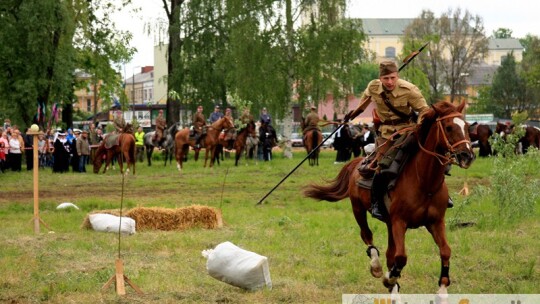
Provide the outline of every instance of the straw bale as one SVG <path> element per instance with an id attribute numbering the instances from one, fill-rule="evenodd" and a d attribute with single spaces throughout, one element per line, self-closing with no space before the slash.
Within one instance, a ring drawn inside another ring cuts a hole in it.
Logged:
<path id="1" fill-rule="evenodd" d="M 172 230 L 183 230 L 196 227 L 208 229 L 214 229 L 223 227 L 221 212 L 214 208 L 206 206 L 196 205 L 174 209 L 158 207 L 136 207 L 122 213 L 122 215 L 134 219 L 136 223 L 136 230 L 163 230 L 167 231 Z M 112 210 L 106 210 L 94 211 L 89 214 L 100 213 L 105 213 L 120 216 L 119 208 Z M 81 228 L 88 229 L 92 229 L 88 214 L 83 222 Z"/>
<path id="2" fill-rule="evenodd" d="M 126 215 L 136 221 L 136 230 L 143 230 L 148 229 L 155 230 L 184 230 L 190 228 L 198 227 L 208 229 L 212 229 L 221 228 L 223 224 L 220 211 L 207 206 L 194 205 L 186 207 L 173 209 L 154 207 L 149 208 L 141 207 L 134 208 L 128 211 Z"/>

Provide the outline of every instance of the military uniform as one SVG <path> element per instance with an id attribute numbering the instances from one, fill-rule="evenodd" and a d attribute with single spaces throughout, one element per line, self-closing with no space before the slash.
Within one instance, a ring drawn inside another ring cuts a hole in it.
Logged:
<path id="1" fill-rule="evenodd" d="M 310 130 L 319 129 L 318 124 L 320 120 L 320 119 L 317 113 L 313 112 L 310 112 L 306 117 L 304 123 L 304 127 L 303 132 L 304 134 Z"/>
<path id="2" fill-rule="evenodd" d="M 203 128 L 206 124 L 206 120 L 204 114 L 201 113 L 203 112 L 196 112 L 193 117 L 193 127 L 195 134 L 195 139 L 196 141 L 195 146 L 196 148 L 200 148 L 200 141 L 203 134 Z"/>
<path id="3" fill-rule="evenodd" d="M 155 141 L 159 143 L 163 137 L 164 131 L 166 128 L 166 122 L 165 118 L 161 115 L 160 115 L 156 118 L 155 135 Z"/>
<path id="4" fill-rule="evenodd" d="M 124 129 L 126 125 L 126 123 L 123 117 L 123 116 L 118 117 L 117 115 L 113 121 L 114 126 L 116 131 L 119 133 L 123 132 Z"/>
<path id="5" fill-rule="evenodd" d="M 372 101 L 376 103 L 376 114 L 380 120 L 381 124 L 378 130 L 382 138 L 387 139 L 395 132 L 415 125 L 417 121 L 407 120 L 403 119 L 393 112 L 385 103 L 381 95 L 384 91 L 382 83 L 378 78 L 369 83 L 361 98 L 371 97 Z M 385 93 L 390 102 L 394 108 L 404 114 L 411 116 L 411 110 L 420 113 L 428 108 L 426 101 L 417 87 L 411 83 L 401 79 L 398 79 L 394 90 Z"/>
<path id="6" fill-rule="evenodd" d="M 348 116 L 353 116 L 364 110 L 370 102 L 375 102 L 376 106 L 374 112 L 374 124 L 379 135 L 376 141 L 376 152 L 362 162 L 359 174 L 366 177 L 375 173 L 372 183 L 372 216 L 383 220 L 384 195 L 387 191 L 390 179 L 397 174 L 402 162 L 396 166 L 392 166 L 392 170 L 389 170 L 390 164 L 397 160 L 406 158 L 396 158 L 397 149 L 390 150 L 394 143 L 392 135 L 399 131 L 416 125 L 417 121 L 414 121 L 413 111 L 421 113 L 429 108 L 426 101 L 417 87 L 411 83 L 398 78 L 399 71 L 395 63 L 388 61 L 379 63 L 379 79 L 373 80 L 368 84 L 362 95 L 360 104 L 356 110 L 346 115 L 346 122 Z M 392 91 L 387 91 L 383 82 L 384 81 L 387 87 L 393 87 Z M 386 104 L 386 98 L 391 107 Z"/>

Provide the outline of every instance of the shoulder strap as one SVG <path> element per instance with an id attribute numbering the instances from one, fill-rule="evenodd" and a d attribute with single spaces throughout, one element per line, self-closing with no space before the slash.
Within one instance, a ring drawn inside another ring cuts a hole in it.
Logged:
<path id="1" fill-rule="evenodd" d="M 401 118 L 407 120 L 411 119 L 411 116 L 402 112 L 398 110 L 390 103 L 389 99 L 384 91 L 380 93 L 380 94 L 386 106 L 395 114 Z"/>

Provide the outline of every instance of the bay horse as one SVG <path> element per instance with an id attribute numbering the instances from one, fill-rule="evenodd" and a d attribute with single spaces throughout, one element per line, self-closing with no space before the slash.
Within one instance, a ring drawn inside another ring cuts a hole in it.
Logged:
<path id="1" fill-rule="evenodd" d="M 388 235 L 388 247 L 386 253 L 386 263 L 388 270 L 382 282 L 393 294 L 399 291 L 398 279 L 407 262 L 407 256 L 405 248 L 405 234 L 408 229 L 425 226 L 432 236 L 439 249 L 441 268 L 438 294 L 447 294 L 447 288 L 450 284 L 449 267 L 451 252 L 445 233 L 445 216 L 449 195 L 444 173 L 447 164 L 454 163 L 465 169 L 471 165 L 475 158 L 463 112 L 465 102 L 457 107 L 446 101 L 440 101 L 421 114 L 421 120 L 410 136 L 414 136 L 412 145 L 415 151 L 411 154 L 401 173 L 397 178 L 394 186 L 385 196 L 385 203 L 388 215 L 385 219 Z M 371 274 L 377 278 L 383 275 L 378 249 L 373 245 L 373 235 L 368 225 L 367 214 L 371 207 L 371 190 L 357 186 L 356 181 L 361 177 L 357 168 L 363 158 L 359 157 L 344 165 L 337 177 L 327 185 L 310 184 L 304 191 L 304 195 L 313 199 L 334 202 L 350 197 L 355 219 L 360 228 L 360 235 L 367 248 L 368 255 L 371 259 Z"/>
<path id="2" fill-rule="evenodd" d="M 319 145 L 320 145 L 323 139 L 322 132 L 318 128 L 309 129 L 304 131 L 303 139 L 303 143 L 308 155 L 311 153 L 309 157 L 309 165 L 312 166 L 319 165 L 319 157 L 320 149 Z M 304 129 L 305 127 L 304 119 L 302 116 L 301 123 L 301 128 Z"/>
<path id="3" fill-rule="evenodd" d="M 479 157 L 485 157 L 489 156 L 493 154 L 492 148 L 489 140 L 493 134 L 493 132 L 489 126 L 484 124 L 473 123 L 469 128 L 469 132 L 470 138 L 472 142 L 478 141 L 479 151 Z"/>
<path id="4" fill-rule="evenodd" d="M 521 127 L 524 131 L 523 135 L 518 139 L 516 149 L 515 147 L 515 152 L 519 154 L 525 154 L 530 147 L 534 147 L 540 150 L 540 130 L 539 128 L 527 125 L 522 125 Z M 510 123 L 502 124 L 504 123 L 497 122 L 496 131 L 504 141 L 509 134 L 513 134 L 515 131 L 515 125 Z"/>
<path id="5" fill-rule="evenodd" d="M 134 176 L 135 174 L 136 153 L 135 146 L 135 139 L 132 133 L 124 132 L 119 134 L 108 134 L 97 148 L 94 160 L 94 173 L 99 173 L 104 159 L 106 163 L 103 173 L 106 173 L 108 166 L 109 168 L 110 163 L 114 156 L 117 156 L 117 160 L 120 168 L 120 173 L 123 174 L 123 162 L 125 161 L 127 165 L 126 174 L 129 172 L 131 164 Z"/>
<path id="6" fill-rule="evenodd" d="M 241 129 L 238 133 L 235 141 L 233 146 L 235 150 L 235 166 L 238 166 L 238 163 L 240 159 L 246 148 L 247 141 L 249 137 L 255 137 L 257 136 L 256 131 L 256 126 L 253 120 L 251 120 L 246 126 L 245 128 Z"/>
<path id="7" fill-rule="evenodd" d="M 167 166 L 167 160 L 169 160 L 169 163 L 172 163 L 172 159 L 174 152 L 174 137 L 179 128 L 178 123 L 174 124 L 165 131 L 163 135 L 165 139 L 160 146 L 154 139 L 155 131 L 148 132 L 144 136 L 144 144 L 146 151 L 148 166 L 151 166 L 152 155 L 155 147 L 163 149 L 164 156 L 165 160 L 164 165 Z"/>
<path id="8" fill-rule="evenodd" d="M 205 148 L 205 158 L 204 167 L 206 167 L 209 158 L 210 156 L 210 162 L 209 167 L 213 166 L 215 159 L 215 149 L 219 141 L 219 136 L 222 130 L 226 130 L 234 127 L 233 123 L 228 117 L 223 117 L 218 120 L 209 126 L 207 126 L 207 134 L 200 140 L 201 146 Z M 175 136 L 175 154 L 177 163 L 177 167 L 180 172 L 182 169 L 183 162 L 187 157 L 190 146 L 194 147 L 196 142 L 194 138 L 190 138 L 189 134 L 190 132 L 189 128 L 185 128 L 178 131 Z M 198 159 L 200 149 L 195 149 L 195 160 Z"/>

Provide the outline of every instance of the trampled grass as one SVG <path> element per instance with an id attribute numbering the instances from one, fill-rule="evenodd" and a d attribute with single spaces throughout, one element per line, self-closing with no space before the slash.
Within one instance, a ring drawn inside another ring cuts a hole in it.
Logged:
<path id="1" fill-rule="evenodd" d="M 136 175 L 125 178 L 123 206 L 127 209 L 138 206 L 174 208 L 198 204 L 221 208 L 226 227 L 218 230 L 193 229 L 184 231 L 140 231 L 134 235 L 121 237 L 121 254 L 127 276 L 145 292 L 143 296 L 138 295 L 126 284 L 126 297 L 117 297 L 112 287 L 102 293 L 101 288 L 114 273 L 119 244 L 117 234 L 96 232 L 79 228 L 90 211 L 120 208 L 122 179 L 117 169 L 106 174 L 53 174 L 48 170 L 40 171 L 40 216 L 55 233 L 49 233 L 43 225 L 40 234 L 34 234 L 31 220 L 33 215 L 32 172 L 1 174 L 0 210 L 0 302 L 17 303 L 253 303 L 338 303 L 343 293 L 386 293 L 380 279 L 372 278 L 368 270 L 368 261 L 348 200 L 336 203 L 316 202 L 303 197 L 301 191 L 305 185 L 334 177 L 342 166 L 333 164 L 335 151 L 323 151 L 319 167 L 309 167 L 306 162 L 282 184 L 259 206 L 254 205 L 299 163 L 306 153 L 298 150 L 291 161 L 278 155 L 272 162 L 245 163 L 235 168 L 232 160 L 226 160 L 213 169 L 203 168 L 201 161 L 188 160 L 181 175 L 174 166 L 165 166 L 156 160 L 151 168 L 139 162 Z M 448 238 L 452 248 L 450 293 L 540 293 L 540 224 L 538 220 L 538 208 L 529 217 L 510 223 L 500 221 L 493 195 L 485 190 L 490 188 L 491 159 L 478 159 L 467 171 L 454 166 L 447 182 L 457 206 L 447 212 Z M 201 255 L 202 250 L 212 248 L 223 241 L 230 241 L 243 248 L 268 257 L 273 289 L 248 292 L 213 279 L 206 272 L 206 260 Z M 400 280 L 403 293 L 435 293 L 441 265 L 438 250 L 425 228 L 408 231 L 406 243 L 409 260 Z M 369 219 L 381 254 L 386 248 L 386 228 L 382 223 Z M 62 202 L 73 202 L 82 210 L 58 211 L 55 207 Z M 472 193 L 468 198 L 457 194 L 466 181 Z"/>

